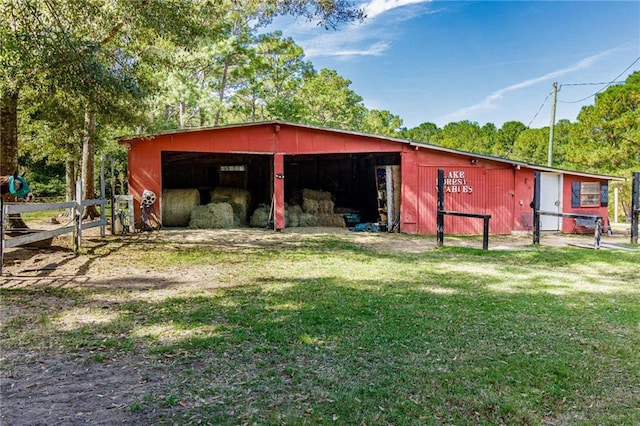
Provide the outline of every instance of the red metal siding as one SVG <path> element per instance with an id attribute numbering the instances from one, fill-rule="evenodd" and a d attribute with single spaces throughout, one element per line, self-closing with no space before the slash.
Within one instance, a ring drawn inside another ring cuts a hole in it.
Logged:
<path id="1" fill-rule="evenodd" d="M 494 234 L 507 234 L 511 232 L 513 223 L 513 171 L 509 169 L 500 169 L 488 170 L 481 167 L 443 166 L 420 166 L 419 171 L 419 220 L 418 233 L 436 233 L 437 186 L 437 170 L 442 168 L 445 172 L 445 210 L 485 214 L 491 214 L 490 227 L 490 232 Z M 456 234 L 481 234 L 483 230 L 483 223 L 482 219 L 451 216 L 445 216 L 445 232 Z"/>
<path id="2" fill-rule="evenodd" d="M 573 182 L 598 182 L 602 185 L 608 184 L 607 180 L 565 174 L 563 180 L 563 199 L 562 201 L 564 213 L 576 213 L 592 215 L 598 215 L 604 218 L 606 224 L 609 224 L 608 215 L 608 206 L 586 207 L 572 207 L 572 192 L 571 188 Z M 562 218 L 562 232 L 567 233 L 576 232 L 576 221 L 572 218 Z"/>
<path id="3" fill-rule="evenodd" d="M 420 166 L 420 227 L 422 233 L 436 233 L 437 187 L 437 170 L 441 168 L 445 171 L 445 196 L 444 204 L 445 210 L 478 213 L 485 213 L 486 186 L 484 169 L 477 167 L 445 166 Z M 483 224 L 481 219 L 445 216 L 445 232 L 458 234 L 483 232 Z"/>
<path id="4" fill-rule="evenodd" d="M 514 171 L 510 169 L 496 169 L 492 170 L 487 170 L 487 184 L 486 213 L 491 214 L 490 225 L 490 233 L 495 234 L 511 234 L 513 227 L 513 223 L 514 197 L 515 193 L 514 186 Z"/>

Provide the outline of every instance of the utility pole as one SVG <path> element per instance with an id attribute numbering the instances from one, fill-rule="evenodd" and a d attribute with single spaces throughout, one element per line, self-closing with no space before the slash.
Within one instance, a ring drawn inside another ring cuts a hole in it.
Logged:
<path id="1" fill-rule="evenodd" d="M 558 86 L 558 82 L 553 82 L 553 91 L 552 104 L 550 126 L 549 142 L 548 151 L 548 166 L 552 168 L 553 162 L 553 149 L 554 127 L 555 121 L 556 103 Z"/>

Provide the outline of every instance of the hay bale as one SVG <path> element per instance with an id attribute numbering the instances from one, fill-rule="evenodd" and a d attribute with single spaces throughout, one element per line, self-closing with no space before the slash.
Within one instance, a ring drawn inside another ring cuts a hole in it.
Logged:
<path id="1" fill-rule="evenodd" d="M 170 189 L 163 191 L 162 199 L 162 220 L 163 226 L 171 227 L 174 226 L 188 226 L 193 208 L 200 205 L 200 195 L 198 189 Z"/>
<path id="2" fill-rule="evenodd" d="M 314 200 L 318 201 L 323 200 L 332 200 L 332 197 L 330 192 L 326 191 L 307 189 L 303 189 L 302 192 L 302 196 L 303 200 L 306 199 Z"/>
<path id="3" fill-rule="evenodd" d="M 268 225 L 269 216 L 270 212 L 270 207 L 265 205 L 260 205 L 254 212 L 250 219 L 249 225 L 253 227 L 266 228 Z"/>
<path id="4" fill-rule="evenodd" d="M 318 214 L 319 210 L 319 206 L 318 201 L 310 198 L 303 198 L 303 204 L 302 208 L 305 213 L 312 214 Z"/>
<path id="5" fill-rule="evenodd" d="M 302 213 L 298 215 L 299 219 L 299 226 L 302 227 L 313 227 L 318 225 L 318 220 L 317 216 L 310 214 L 306 213 Z"/>
<path id="6" fill-rule="evenodd" d="M 333 201 L 329 200 L 319 200 L 318 203 L 318 213 L 321 214 L 332 215 L 334 212 L 334 205 Z"/>
<path id="7" fill-rule="evenodd" d="M 189 228 L 200 229 L 219 229 L 232 228 L 234 225 L 234 212 L 230 203 L 222 203 L 214 202 L 208 204 L 205 206 L 197 206 L 193 208 L 189 223 Z"/>
<path id="8" fill-rule="evenodd" d="M 285 227 L 299 227 L 299 214 L 293 211 L 287 210 L 285 208 Z"/>
<path id="9" fill-rule="evenodd" d="M 345 227 L 344 218 L 340 215 L 332 215 L 322 214 L 317 217 L 317 225 L 327 227 Z"/>
<path id="10" fill-rule="evenodd" d="M 211 202 L 228 202 L 233 208 L 236 224 L 239 225 L 246 224 L 248 216 L 251 199 L 251 193 L 245 189 L 229 187 L 216 187 L 210 194 Z"/>
<path id="11" fill-rule="evenodd" d="M 285 207 L 292 213 L 299 215 L 303 213 L 303 209 L 298 205 L 295 204 L 293 205 Z"/>

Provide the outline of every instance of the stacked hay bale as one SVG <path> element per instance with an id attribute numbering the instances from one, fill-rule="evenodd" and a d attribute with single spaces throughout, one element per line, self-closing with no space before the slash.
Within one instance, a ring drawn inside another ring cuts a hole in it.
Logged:
<path id="1" fill-rule="evenodd" d="M 215 202 L 220 203 L 220 202 L 229 203 L 233 209 L 234 222 L 236 226 L 241 226 L 247 223 L 249 209 L 251 200 L 251 193 L 245 189 L 228 187 L 218 187 L 211 191 L 210 194 L 211 202 Z"/>
<path id="2" fill-rule="evenodd" d="M 188 227 L 195 229 L 222 229 L 234 227 L 235 222 L 234 217 L 234 209 L 230 203 L 220 202 L 213 202 L 206 205 L 194 207 L 191 213 L 190 219 Z"/>
<path id="3" fill-rule="evenodd" d="M 176 226 L 183 227 L 188 225 L 191 217 L 191 213 L 194 208 L 200 205 L 200 195 L 198 189 L 171 189 L 163 191 L 162 202 L 162 220 L 163 226 L 171 227 Z"/>
<path id="4" fill-rule="evenodd" d="M 345 227 L 345 224 L 343 216 L 334 214 L 334 203 L 330 192 L 317 190 L 303 189 L 302 194 L 303 205 L 302 208 L 305 213 L 316 216 L 316 224 L 317 226 L 334 227 Z"/>
<path id="5" fill-rule="evenodd" d="M 285 227 L 311 227 L 315 226 L 338 227 L 345 227 L 344 219 L 342 215 L 334 214 L 334 203 L 332 199 L 331 193 L 324 191 L 305 189 L 302 192 L 302 206 L 295 204 L 285 206 Z M 269 219 L 273 219 L 273 214 L 269 206 L 263 205 L 254 211 L 249 224 L 254 227 L 269 227 Z"/>

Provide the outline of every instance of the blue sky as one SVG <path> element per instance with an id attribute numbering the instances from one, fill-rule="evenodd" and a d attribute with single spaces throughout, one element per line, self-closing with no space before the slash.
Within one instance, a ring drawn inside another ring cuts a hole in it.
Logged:
<path id="1" fill-rule="evenodd" d="M 301 19 L 278 18 L 269 29 L 278 29 L 305 49 L 306 59 L 311 61 L 316 69 L 331 68 L 352 82 L 350 88 L 364 98 L 365 105 L 371 109 L 388 110 L 402 118 L 406 127 L 414 127 L 424 122 L 433 122 L 441 127 L 452 121 L 469 120 L 483 125 L 489 121 L 499 127 L 506 121 L 517 120 L 536 129 L 550 124 L 552 83 L 560 84 L 555 118 L 575 121 L 582 106 L 594 103 L 593 94 L 607 86 L 590 84 L 623 80 L 632 72 L 640 69 L 640 1 L 505 1 L 371 0 L 354 2 L 368 13 L 365 23 L 344 25 L 336 31 L 324 29 Z"/>

